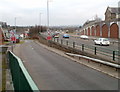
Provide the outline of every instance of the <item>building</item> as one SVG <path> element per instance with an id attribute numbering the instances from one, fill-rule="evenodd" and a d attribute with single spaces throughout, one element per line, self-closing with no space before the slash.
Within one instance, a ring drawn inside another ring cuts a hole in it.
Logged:
<path id="1" fill-rule="evenodd" d="M 120 39 L 120 0 L 118 3 L 118 7 L 107 7 L 107 9 L 105 11 L 105 20 L 103 21 L 94 21 L 96 20 L 92 21 L 89 21 L 85 22 L 83 26 L 80 30 L 80 35 L 84 35 L 91 36 L 100 37 L 107 38 Z"/>
<path id="2" fill-rule="evenodd" d="M 7 27 L 7 23 L 5 22 L 0 21 L 0 25 L 4 28 L 5 27 Z"/>
<path id="3" fill-rule="evenodd" d="M 3 36 L 2 27 L 0 25 L 0 45 L 4 44 L 3 43 Z"/>
<path id="4" fill-rule="evenodd" d="M 118 7 L 120 7 L 120 1 L 118 2 Z M 120 13 L 118 14 L 118 18 L 120 20 Z M 120 12 L 120 11 L 119 11 Z"/>
<path id="5" fill-rule="evenodd" d="M 112 21 L 118 19 L 120 15 L 120 7 L 107 7 L 105 14 L 105 21 Z"/>

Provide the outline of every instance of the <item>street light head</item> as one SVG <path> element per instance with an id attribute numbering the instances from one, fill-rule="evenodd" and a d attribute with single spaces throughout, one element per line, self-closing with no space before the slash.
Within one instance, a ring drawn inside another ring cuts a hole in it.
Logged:
<path id="1" fill-rule="evenodd" d="M 53 0 L 46 0 L 49 2 L 53 2 Z"/>

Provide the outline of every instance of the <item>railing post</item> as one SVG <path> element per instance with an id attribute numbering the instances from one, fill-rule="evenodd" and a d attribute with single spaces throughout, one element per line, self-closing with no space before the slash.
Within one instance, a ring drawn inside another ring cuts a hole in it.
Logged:
<path id="1" fill-rule="evenodd" d="M 54 37 L 54 41 L 55 43 L 55 39 Z"/>
<path id="2" fill-rule="evenodd" d="M 82 44 L 82 51 L 84 51 L 84 44 Z"/>
<path id="3" fill-rule="evenodd" d="M 61 38 L 61 46 L 63 44 L 63 40 Z"/>
<path id="4" fill-rule="evenodd" d="M 57 42 L 59 43 L 59 38 L 57 38 Z"/>
<path id="5" fill-rule="evenodd" d="M 97 47 L 95 47 L 94 55 L 95 54 L 96 56 Z"/>
<path id="6" fill-rule="evenodd" d="M 115 51 L 113 51 L 113 59 L 115 62 Z"/>
<path id="7" fill-rule="evenodd" d="M 66 45 L 68 46 L 68 41 L 66 41 Z"/>
<path id="8" fill-rule="evenodd" d="M 73 48 L 75 48 L 75 42 L 73 42 Z"/>

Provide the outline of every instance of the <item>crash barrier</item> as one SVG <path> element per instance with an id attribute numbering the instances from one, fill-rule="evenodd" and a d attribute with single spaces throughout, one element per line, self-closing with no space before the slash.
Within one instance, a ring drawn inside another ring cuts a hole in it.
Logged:
<path id="1" fill-rule="evenodd" d="M 20 58 L 19 58 L 10 51 L 8 51 L 7 54 L 8 61 L 12 77 L 13 84 L 15 92 L 16 91 L 21 91 L 22 92 L 23 91 L 28 92 L 26 91 L 31 92 L 35 92 L 33 91 L 38 92 L 39 92 L 39 90 L 35 83 L 34 82 L 24 66 Z"/>
<path id="2" fill-rule="evenodd" d="M 108 62 L 101 60 L 89 57 L 81 55 L 69 53 L 64 53 L 67 55 L 77 57 L 84 58 L 89 60 L 94 61 L 98 63 L 99 63 L 110 66 L 116 68 L 120 69 L 120 65 Z"/>

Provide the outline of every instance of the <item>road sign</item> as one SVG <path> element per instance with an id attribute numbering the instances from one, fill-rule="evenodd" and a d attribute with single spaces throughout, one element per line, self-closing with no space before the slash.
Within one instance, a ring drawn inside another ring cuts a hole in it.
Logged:
<path id="1" fill-rule="evenodd" d="M 11 41 L 16 42 L 16 37 L 15 36 L 11 36 Z"/>
<path id="2" fill-rule="evenodd" d="M 47 36 L 47 40 L 51 40 L 52 37 L 51 36 Z"/>

